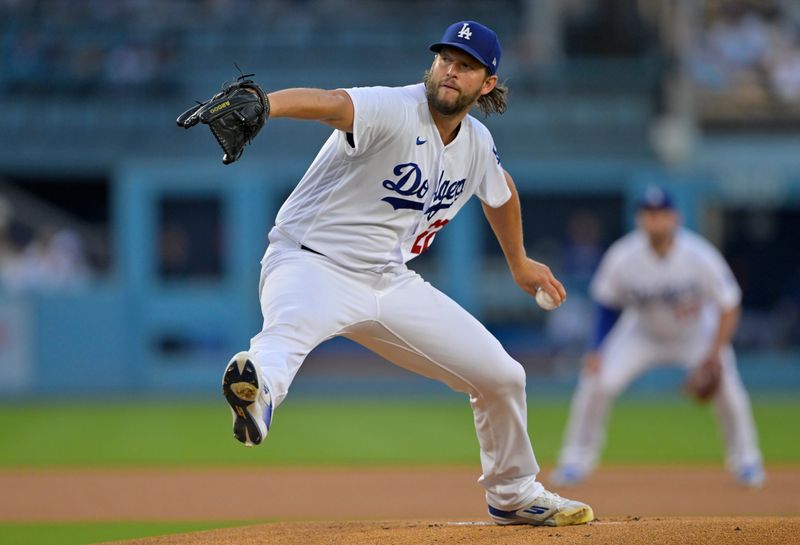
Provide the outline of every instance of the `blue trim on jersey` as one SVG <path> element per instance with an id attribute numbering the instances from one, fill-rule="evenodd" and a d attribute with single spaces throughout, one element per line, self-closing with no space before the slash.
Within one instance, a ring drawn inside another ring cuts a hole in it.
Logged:
<path id="1" fill-rule="evenodd" d="M 595 330 L 593 335 L 590 339 L 589 347 L 593 350 L 598 349 L 621 315 L 621 310 L 608 307 L 598 303 L 596 307 L 597 308 L 596 315 Z"/>
<path id="2" fill-rule="evenodd" d="M 393 206 L 394 210 L 403 209 L 422 210 L 424 207 L 424 203 L 422 202 L 399 198 L 400 197 L 385 197 L 380 200 L 388 203 Z"/>

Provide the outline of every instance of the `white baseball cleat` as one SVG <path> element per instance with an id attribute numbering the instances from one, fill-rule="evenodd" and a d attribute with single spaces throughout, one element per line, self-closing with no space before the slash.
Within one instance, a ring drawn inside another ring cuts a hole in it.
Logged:
<path id="1" fill-rule="evenodd" d="M 582 483 L 586 478 L 588 474 L 588 471 L 575 465 L 567 464 L 558 466 L 550 475 L 549 480 L 553 486 L 560 487 L 573 487 Z"/>
<path id="2" fill-rule="evenodd" d="M 222 381 L 222 392 L 231 409 L 233 420 L 233 433 L 236 439 L 248 446 L 259 445 L 267 435 L 271 422 L 273 409 L 271 397 L 268 387 L 261 376 L 261 372 L 249 352 L 238 352 L 230 361 L 225 370 Z"/>
<path id="3" fill-rule="evenodd" d="M 766 474 L 762 464 L 748 464 L 743 466 L 736 472 L 735 476 L 738 483 L 745 487 L 755 489 L 763 487 L 766 480 Z"/>
<path id="4" fill-rule="evenodd" d="M 585 524 L 595 519 L 592 508 L 588 505 L 578 501 L 563 498 L 556 494 L 545 490 L 537 497 L 533 501 L 514 511 L 505 511 L 489 506 L 489 513 L 493 521 L 499 525 L 516 525 L 525 524 L 549 526 L 563 526 Z"/>

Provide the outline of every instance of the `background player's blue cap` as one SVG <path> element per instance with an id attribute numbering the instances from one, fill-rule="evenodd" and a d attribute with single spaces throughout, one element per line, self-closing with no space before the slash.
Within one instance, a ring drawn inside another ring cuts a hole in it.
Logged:
<path id="1" fill-rule="evenodd" d="M 672 198 L 663 188 L 656 186 L 649 186 L 644 192 L 639 201 L 638 205 L 639 209 L 656 210 L 674 209 L 674 204 Z"/>
<path id="2" fill-rule="evenodd" d="M 430 49 L 435 52 L 439 51 L 445 46 L 450 46 L 465 51 L 487 67 L 491 75 L 496 74 L 502 53 L 499 41 L 495 32 L 489 28 L 474 21 L 461 21 L 448 27 L 440 41 L 431 45 Z"/>

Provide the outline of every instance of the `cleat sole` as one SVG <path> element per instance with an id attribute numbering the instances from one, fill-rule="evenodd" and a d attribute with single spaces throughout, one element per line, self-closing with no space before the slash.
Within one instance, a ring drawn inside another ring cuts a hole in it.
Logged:
<path id="1" fill-rule="evenodd" d="M 224 374 L 222 384 L 222 392 L 231 409 L 233 417 L 233 434 L 236 439 L 247 446 L 259 445 L 263 439 L 260 429 L 253 416 L 247 409 L 257 398 L 259 390 L 259 386 L 257 374 L 254 364 L 248 359 L 244 363 L 233 361 L 229 364 Z"/>

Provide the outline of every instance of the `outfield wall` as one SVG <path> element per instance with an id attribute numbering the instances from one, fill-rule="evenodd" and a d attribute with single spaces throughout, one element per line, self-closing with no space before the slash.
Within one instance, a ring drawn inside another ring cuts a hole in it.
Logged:
<path id="1" fill-rule="evenodd" d="M 5 396 L 44 392 L 91 393 L 156 391 L 208 392 L 216 390 L 219 372 L 228 355 L 247 347 L 248 339 L 261 327 L 256 293 L 260 258 L 266 246 L 266 234 L 281 201 L 302 174 L 305 162 L 266 163 L 252 157 L 223 170 L 216 160 L 162 160 L 125 162 L 111 179 L 114 262 L 110 274 L 87 287 L 73 292 L 4 297 L 0 302 L 0 391 Z M 713 238 L 720 235 L 709 211 L 727 207 L 796 210 L 800 205 L 800 161 L 776 144 L 751 140 L 700 146 L 692 167 L 672 172 L 650 161 L 526 161 L 515 158 L 504 164 L 515 176 L 523 201 L 554 198 L 609 199 L 617 203 L 619 231 L 631 227 L 635 198 L 646 184 L 656 182 L 671 188 L 687 224 Z M 554 327 L 496 266 L 499 253 L 485 248 L 487 226 L 474 202 L 445 231 L 434 251 L 413 264 L 432 282 L 489 324 L 527 367 L 534 387 L 565 389 L 572 383 L 580 347 L 568 339 L 556 342 L 552 337 Z M 220 269 L 214 278 L 169 278 L 159 261 L 165 203 L 214 203 L 221 222 L 218 240 L 208 242 L 219 249 Z M 791 391 L 800 388 L 800 361 L 795 346 L 766 350 L 743 350 L 740 359 L 746 382 L 757 389 Z M 568 316 L 569 305 L 585 294 L 585 280 L 554 269 L 563 277 L 573 296 L 565 307 L 549 316 Z M 340 343 L 321 351 L 336 362 L 365 359 Z M 539 244 L 537 217 L 526 217 L 529 251 L 549 248 Z M 659 390 L 660 380 L 652 379 L 642 387 Z M 500 304 L 508 312 L 509 320 L 493 310 Z M 381 384 L 381 372 L 377 371 L 371 384 Z M 309 390 L 316 389 L 310 372 Z M 575 310 L 575 320 L 581 320 L 581 310 Z M 553 365 L 561 358 L 567 365 Z M 345 364 L 341 376 L 349 376 Z"/>

